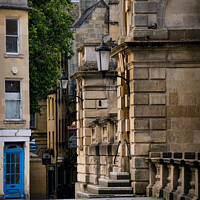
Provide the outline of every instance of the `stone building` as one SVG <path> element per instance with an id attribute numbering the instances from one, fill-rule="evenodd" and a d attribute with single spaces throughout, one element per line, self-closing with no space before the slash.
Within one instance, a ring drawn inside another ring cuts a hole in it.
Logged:
<path id="1" fill-rule="evenodd" d="M 77 95 L 83 95 L 83 102 L 77 102 L 78 170 L 76 189 L 76 197 L 85 197 L 130 196 L 130 194 L 154 196 L 163 196 L 167 199 L 198 199 L 200 195 L 199 157 L 200 147 L 199 81 L 200 67 L 199 59 L 200 55 L 200 15 L 198 11 L 200 5 L 198 0 L 185 1 L 173 0 L 144 1 L 121 0 L 106 2 L 109 8 L 108 35 L 104 39 L 111 48 L 111 57 L 117 61 L 117 70 L 114 66 L 106 73 L 104 80 L 96 67 L 95 49 L 100 43 L 96 44 L 89 39 L 78 49 L 79 55 L 79 66 L 77 71 L 72 77 L 77 82 Z M 116 83 L 113 77 L 116 72 L 121 76 L 128 80 L 128 85 L 122 78 L 118 78 Z M 115 94 L 115 85 L 118 89 Z M 91 17 L 89 23 L 93 23 Z M 98 29 L 95 33 L 102 31 Z"/>
<path id="2" fill-rule="evenodd" d="M 31 135 L 31 131 L 29 128 L 30 123 L 29 102 L 29 61 L 28 38 L 28 12 L 31 8 L 27 6 L 27 1 L 25 0 L 14 1 L 0 0 L 0 40 L 1 44 L 0 57 L 1 68 L 0 77 L 0 113 L 1 111 L 0 120 L 0 199 L 7 198 L 19 198 L 28 199 L 30 198 L 29 169 L 29 139 Z"/>

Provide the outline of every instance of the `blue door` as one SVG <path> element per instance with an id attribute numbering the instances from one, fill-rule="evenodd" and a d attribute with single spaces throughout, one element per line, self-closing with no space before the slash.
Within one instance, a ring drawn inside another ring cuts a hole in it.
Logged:
<path id="1" fill-rule="evenodd" d="M 21 149 L 18 148 L 14 149 L 4 149 L 4 192 L 5 198 L 19 198 L 24 197 L 24 150 L 20 148 Z"/>

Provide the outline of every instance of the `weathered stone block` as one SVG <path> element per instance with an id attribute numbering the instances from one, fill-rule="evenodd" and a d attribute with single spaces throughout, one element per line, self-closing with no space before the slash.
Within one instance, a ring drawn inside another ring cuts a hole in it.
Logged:
<path id="1" fill-rule="evenodd" d="M 151 150 L 149 151 L 156 152 L 162 152 L 163 150 L 163 152 L 166 151 L 167 151 L 167 145 L 165 144 L 151 144 L 151 148 L 150 146 Z"/>
<path id="2" fill-rule="evenodd" d="M 89 148 L 89 155 L 91 155 L 98 156 L 99 154 L 99 146 L 97 145 L 90 145 Z"/>
<path id="3" fill-rule="evenodd" d="M 148 164 L 145 159 L 144 157 L 133 157 L 131 163 L 131 167 L 134 168 L 138 169 L 139 167 L 140 169 L 143 168 L 148 169 Z"/>
<path id="4" fill-rule="evenodd" d="M 133 154 L 133 156 L 140 155 L 138 156 L 144 155 L 148 155 L 150 150 L 150 145 L 148 144 L 131 144 L 131 151 Z"/>
<path id="5" fill-rule="evenodd" d="M 176 93 L 169 93 L 169 105 L 178 105 L 178 94 Z"/>
<path id="6" fill-rule="evenodd" d="M 166 131 L 152 131 L 151 133 L 150 131 L 151 142 L 159 143 L 163 143 L 166 142 L 166 134 L 167 136 Z"/>
<path id="7" fill-rule="evenodd" d="M 131 119 L 131 123 L 133 123 L 132 129 L 133 128 L 132 130 L 149 130 L 149 119 L 142 119 L 134 118 L 136 119 Z"/>
<path id="8" fill-rule="evenodd" d="M 150 68 L 150 79 L 153 79 L 151 80 L 156 79 L 165 79 L 166 75 L 165 74 L 165 69 L 163 68 Z"/>
<path id="9" fill-rule="evenodd" d="M 89 146 L 91 143 L 91 137 L 84 137 L 83 140 L 83 145 L 85 146 Z"/>
<path id="10" fill-rule="evenodd" d="M 140 27 L 147 27 L 148 25 L 148 15 L 134 15 L 132 18 L 133 22 L 132 23 L 133 26 Z"/>
<path id="11" fill-rule="evenodd" d="M 77 165 L 77 172 L 82 173 L 89 173 L 89 165 Z"/>
<path id="12" fill-rule="evenodd" d="M 116 100 L 118 101 L 117 105 L 119 106 L 117 107 L 122 109 L 123 108 L 125 104 L 125 100 L 124 97 L 120 97 Z"/>
<path id="13" fill-rule="evenodd" d="M 88 99 L 86 100 L 93 99 L 106 99 L 107 97 L 106 92 L 102 91 L 86 91 L 84 92 L 83 93 L 83 99 L 85 100 Z"/>
<path id="14" fill-rule="evenodd" d="M 83 137 L 90 137 L 91 135 L 91 128 L 83 128 Z"/>
<path id="15" fill-rule="evenodd" d="M 133 3 L 133 12 L 136 13 L 156 13 L 157 11 L 157 3 L 155 2 L 148 2 L 140 1 L 142 2 L 137 2 Z"/>
<path id="16" fill-rule="evenodd" d="M 107 161 L 107 156 L 100 156 L 100 164 L 103 165 L 107 165 L 108 164 Z"/>
<path id="17" fill-rule="evenodd" d="M 83 146 L 83 153 L 84 155 L 88 155 L 89 153 L 89 147 L 87 146 Z"/>
<path id="18" fill-rule="evenodd" d="M 120 132 L 124 132 L 125 129 L 123 128 L 125 127 L 124 120 L 120 120 L 118 123 L 118 131 Z"/>
<path id="19" fill-rule="evenodd" d="M 98 166 L 96 165 L 91 165 L 90 163 L 89 168 L 89 173 L 92 174 L 97 174 L 98 172 Z"/>
<path id="20" fill-rule="evenodd" d="M 112 146 L 110 145 L 100 145 L 99 148 L 99 155 L 112 155 Z"/>
<path id="21" fill-rule="evenodd" d="M 150 129 L 153 130 L 165 130 L 166 128 L 166 119 L 150 119 Z"/>
<path id="22" fill-rule="evenodd" d="M 174 118 L 173 120 L 172 118 L 171 124 L 171 128 L 175 130 L 200 130 L 200 127 L 199 118 Z"/>
<path id="23" fill-rule="evenodd" d="M 83 117 L 86 118 L 91 118 L 94 117 L 92 118 L 98 117 L 107 116 L 108 111 L 106 110 L 108 109 L 87 109 L 83 111 Z"/>
<path id="24" fill-rule="evenodd" d="M 90 174 L 89 177 L 89 182 L 93 184 L 98 184 L 98 176 L 96 175 Z"/>
<path id="25" fill-rule="evenodd" d="M 139 106 L 137 107 L 138 106 L 134 107 L 134 116 L 137 117 L 165 117 L 166 115 L 166 110 L 165 106 Z"/>
<path id="26" fill-rule="evenodd" d="M 89 174 L 84 174 L 78 173 L 77 176 L 77 181 L 82 182 L 89 183 Z"/>
<path id="27" fill-rule="evenodd" d="M 148 181 L 149 171 L 148 169 L 132 169 L 131 172 L 131 180 L 136 181 Z"/>
<path id="28" fill-rule="evenodd" d="M 165 105 L 166 103 L 166 99 L 165 94 L 150 94 L 150 104 L 153 105 Z"/>
<path id="29" fill-rule="evenodd" d="M 134 193 L 137 194 L 145 194 L 146 192 L 146 188 L 148 184 L 148 182 L 132 182 L 131 185 L 133 188 Z"/>
<path id="30" fill-rule="evenodd" d="M 167 117 L 171 118 L 171 117 L 175 118 L 174 117 L 178 118 L 176 117 L 187 117 L 188 113 L 188 107 L 186 106 L 167 106 Z"/>
<path id="31" fill-rule="evenodd" d="M 196 99 L 198 99 L 198 95 L 194 93 L 179 93 L 178 96 L 178 105 L 183 105 L 194 106 L 192 105 L 196 106 L 198 104 L 198 100 Z"/>
<path id="32" fill-rule="evenodd" d="M 83 118 L 83 127 L 88 127 L 89 124 L 94 121 L 94 118 L 90 118 L 90 119 L 85 118 L 84 120 Z"/>
<path id="33" fill-rule="evenodd" d="M 133 141 L 135 143 L 147 143 L 151 142 L 150 133 L 148 132 L 133 132 L 132 135 L 133 133 L 133 137 L 131 141 Z"/>
<path id="34" fill-rule="evenodd" d="M 102 108 L 100 109 L 104 108 L 108 108 L 109 104 L 108 106 L 108 100 L 96 100 L 96 108 Z"/>
<path id="35" fill-rule="evenodd" d="M 138 81 L 131 82 L 130 86 L 131 92 L 165 92 L 166 90 L 166 84 L 164 80 L 150 80 L 152 81 L 146 80 L 136 80 Z"/>
<path id="36" fill-rule="evenodd" d="M 100 162 L 100 157 L 98 156 L 89 156 L 88 161 L 89 164 L 98 165 Z"/>
<path id="37" fill-rule="evenodd" d="M 108 166 L 102 165 L 100 167 L 100 174 L 105 176 L 106 175 L 108 170 L 107 167 Z"/>
<path id="38" fill-rule="evenodd" d="M 134 93 L 136 94 L 132 94 L 130 98 L 130 104 L 133 105 L 148 105 L 149 103 L 149 94 L 144 94 Z"/>
<path id="39" fill-rule="evenodd" d="M 91 109 L 92 108 L 96 108 L 96 101 L 94 100 L 86 100 L 88 101 L 84 101 L 83 104 L 83 108 L 85 109 L 86 108 Z"/>
<path id="40" fill-rule="evenodd" d="M 125 94 L 125 107 L 128 108 L 130 104 L 129 95 L 127 94 Z"/>

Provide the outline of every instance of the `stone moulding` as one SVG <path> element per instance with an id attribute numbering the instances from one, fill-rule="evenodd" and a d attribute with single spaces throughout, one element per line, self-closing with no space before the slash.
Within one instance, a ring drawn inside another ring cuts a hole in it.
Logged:
<path id="1" fill-rule="evenodd" d="M 150 41 L 139 41 L 129 42 L 125 42 L 112 49 L 111 53 L 111 57 L 118 57 L 118 53 L 123 52 L 127 53 L 134 49 L 135 48 L 139 48 L 156 47 L 178 47 L 191 46 L 195 47 L 196 46 L 200 46 L 200 40 L 177 41 L 165 40 L 152 40 Z"/>
<path id="2" fill-rule="evenodd" d="M 0 4 L 0 9 L 9 9 L 20 10 L 31 11 L 32 9 L 32 7 L 29 7 L 25 5 L 16 5 L 4 4 Z"/>

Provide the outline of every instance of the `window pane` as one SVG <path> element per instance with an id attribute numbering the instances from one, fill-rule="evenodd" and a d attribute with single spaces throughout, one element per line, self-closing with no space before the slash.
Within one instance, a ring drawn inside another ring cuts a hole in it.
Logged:
<path id="1" fill-rule="evenodd" d="M 6 35 L 17 35 L 17 28 L 18 30 L 17 25 L 17 21 L 19 20 L 15 19 L 6 19 Z"/>
<path id="2" fill-rule="evenodd" d="M 6 52 L 13 53 L 18 53 L 17 42 L 18 38 L 16 37 L 6 36 Z"/>
<path id="3" fill-rule="evenodd" d="M 16 184 L 20 184 L 20 174 L 16 174 Z"/>
<path id="4" fill-rule="evenodd" d="M 15 154 L 13 152 L 11 155 L 11 163 L 15 163 Z"/>
<path id="5" fill-rule="evenodd" d="M 19 153 L 16 153 L 16 163 L 19 163 L 19 157 L 20 159 L 19 154 Z"/>
<path id="6" fill-rule="evenodd" d="M 5 118 L 8 119 L 20 119 L 20 101 L 18 100 L 14 101 L 6 100 L 5 105 Z"/>
<path id="7" fill-rule="evenodd" d="M 10 163 L 10 154 L 8 152 L 6 155 L 6 163 Z"/>
<path id="8" fill-rule="evenodd" d="M 11 164 L 11 173 L 15 173 L 15 164 Z"/>
<path id="9" fill-rule="evenodd" d="M 19 164 L 16 164 L 16 173 L 20 173 L 19 168 Z"/>
<path id="10" fill-rule="evenodd" d="M 11 176 L 11 184 L 15 184 L 15 175 L 13 173 Z"/>
<path id="11" fill-rule="evenodd" d="M 10 175 L 6 175 L 6 184 L 10 184 Z"/>
<path id="12" fill-rule="evenodd" d="M 6 164 L 6 174 L 9 174 L 10 172 L 10 164 Z"/>
<path id="13" fill-rule="evenodd" d="M 18 81 L 6 80 L 5 83 L 5 92 L 8 93 L 20 93 L 20 81 Z"/>

